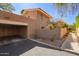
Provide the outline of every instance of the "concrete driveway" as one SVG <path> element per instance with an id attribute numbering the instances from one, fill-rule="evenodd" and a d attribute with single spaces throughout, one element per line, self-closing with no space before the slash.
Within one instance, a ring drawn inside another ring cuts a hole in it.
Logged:
<path id="1" fill-rule="evenodd" d="M 76 56 L 77 54 L 72 53 L 64 51 L 57 49 L 54 48 L 44 44 L 31 40 L 27 39 L 28 40 L 22 40 L 18 42 L 11 43 L 0 47 L 0 55 L 3 56 L 20 56 L 18 55 L 23 56 L 38 56 L 36 55 L 41 56 L 47 56 L 45 55 L 50 56 L 65 56 L 63 55 L 68 56 Z"/>

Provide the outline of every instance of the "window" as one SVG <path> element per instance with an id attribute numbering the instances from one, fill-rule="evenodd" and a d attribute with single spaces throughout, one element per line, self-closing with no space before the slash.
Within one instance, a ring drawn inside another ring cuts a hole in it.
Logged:
<path id="1" fill-rule="evenodd" d="M 41 29 L 44 29 L 44 26 L 42 26 Z"/>

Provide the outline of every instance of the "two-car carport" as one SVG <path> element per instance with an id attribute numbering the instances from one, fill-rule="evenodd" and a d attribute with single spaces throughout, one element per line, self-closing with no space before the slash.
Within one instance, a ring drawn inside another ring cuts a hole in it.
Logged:
<path id="1" fill-rule="evenodd" d="M 2 19 L 4 20 L 0 20 L 0 37 L 10 36 L 14 36 L 25 37 L 26 39 L 27 35 L 27 29 L 28 25 L 26 23 L 13 21 L 6 20 Z"/>

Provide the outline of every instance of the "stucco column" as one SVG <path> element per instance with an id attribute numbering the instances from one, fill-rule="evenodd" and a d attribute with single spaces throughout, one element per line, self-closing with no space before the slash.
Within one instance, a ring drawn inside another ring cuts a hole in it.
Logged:
<path id="1" fill-rule="evenodd" d="M 78 27 L 76 31 L 78 38 L 79 36 L 79 28 Z"/>

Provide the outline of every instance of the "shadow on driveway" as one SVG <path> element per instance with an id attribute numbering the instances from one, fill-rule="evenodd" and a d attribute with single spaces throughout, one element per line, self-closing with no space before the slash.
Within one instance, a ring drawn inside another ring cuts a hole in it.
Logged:
<path id="1" fill-rule="evenodd" d="M 0 56 L 17 56 L 31 49 L 36 46 L 38 46 L 48 48 L 52 48 L 52 47 L 42 44 L 39 43 L 28 39 L 26 40 L 21 40 L 23 41 L 13 43 L 3 46 L 0 47 Z"/>

